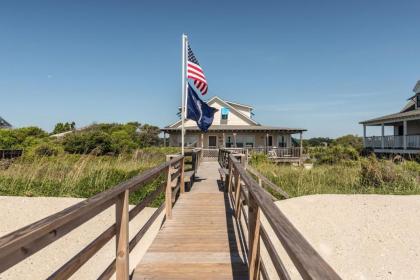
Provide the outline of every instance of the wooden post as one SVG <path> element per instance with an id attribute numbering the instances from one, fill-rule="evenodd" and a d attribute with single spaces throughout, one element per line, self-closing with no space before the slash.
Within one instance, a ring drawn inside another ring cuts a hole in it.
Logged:
<path id="1" fill-rule="evenodd" d="M 384 134 L 385 127 L 384 123 L 382 123 L 381 128 L 381 137 L 382 135 L 381 140 L 381 148 L 384 149 L 385 145 L 385 140 L 384 136 L 385 132 Z"/>
<path id="2" fill-rule="evenodd" d="M 166 132 L 164 132 L 164 138 L 163 136 L 164 140 L 163 138 L 164 142 L 164 147 L 166 147 Z"/>
<path id="3" fill-rule="evenodd" d="M 367 125 L 363 124 L 363 144 L 366 149 L 366 126 Z"/>
<path id="4" fill-rule="evenodd" d="M 270 134 L 266 133 L 265 146 L 266 150 L 265 148 L 266 152 L 267 155 L 268 153 L 268 145 L 269 135 Z"/>
<path id="5" fill-rule="evenodd" d="M 185 189 L 184 176 L 184 168 L 185 158 L 182 158 L 180 162 L 180 191 L 181 193 L 185 193 Z M 194 162 L 194 151 L 192 157 Z M 193 162 L 193 168 L 195 168 L 194 164 Z M 194 169 L 193 169 L 194 171 L 196 170 Z"/>
<path id="6" fill-rule="evenodd" d="M 168 220 L 172 218 L 172 195 L 171 176 L 171 167 L 170 165 L 167 169 L 167 182 L 165 196 L 165 201 L 166 219 L 168 219 Z"/>
<path id="7" fill-rule="evenodd" d="M 240 154 L 240 158 L 241 164 L 244 168 L 245 169 L 247 168 L 246 155 L 244 154 Z"/>
<path id="8" fill-rule="evenodd" d="M 238 147 L 236 145 L 236 133 L 233 133 L 233 140 L 234 144 L 233 142 L 234 148 Z"/>
<path id="9" fill-rule="evenodd" d="M 249 261 L 249 279 L 256 279 L 259 273 L 258 269 L 259 265 L 259 252 L 260 230 L 260 213 L 259 208 L 257 204 L 251 194 L 249 196 L 248 219 L 249 231 L 248 235 Z"/>
<path id="10" fill-rule="evenodd" d="M 204 135 L 205 134 L 201 133 L 201 147 L 203 150 L 204 146 Z"/>
<path id="11" fill-rule="evenodd" d="M 233 164 L 229 161 L 228 165 L 229 167 L 229 174 L 226 178 L 227 182 L 227 186 L 226 190 L 229 194 L 231 191 L 231 187 L 233 176 Z"/>
<path id="12" fill-rule="evenodd" d="M 124 191 L 124 193 L 120 194 L 116 202 L 116 279 L 129 279 L 129 191 L 128 189 Z"/>
<path id="13" fill-rule="evenodd" d="M 407 121 L 405 121 L 407 120 L 403 121 L 403 147 L 405 151 L 407 148 Z"/>
<path id="14" fill-rule="evenodd" d="M 238 172 L 235 177 L 235 210 L 235 216 L 237 220 L 240 220 L 240 212 L 241 206 L 240 208 L 241 194 L 241 178 L 239 172 Z"/>

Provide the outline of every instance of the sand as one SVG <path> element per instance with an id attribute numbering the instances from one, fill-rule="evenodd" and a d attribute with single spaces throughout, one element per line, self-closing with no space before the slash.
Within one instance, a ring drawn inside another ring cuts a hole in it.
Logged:
<path id="1" fill-rule="evenodd" d="M 115 207 L 110 207 L 102 213 L 55 242 L 28 258 L 4 272 L 0 275 L 0 279 L 44 279 L 65 263 L 68 260 L 76 254 L 113 223 L 115 222 Z M 83 200 L 75 198 L 48 198 L 40 197 L 36 198 L 20 197 L 8 197 L 0 196 L 0 237 L 22 227 L 68 207 Z M 72 279 L 96 279 L 110 263 L 115 256 L 115 238 L 109 242 L 78 271 L 73 275 Z M 158 232 L 163 216 L 163 212 L 154 224 L 130 254 L 130 271 L 134 269 Z M 130 239 L 134 236 L 142 226 L 146 222 L 156 209 L 154 208 L 146 208 L 136 216 L 130 223 Z"/>
<path id="2" fill-rule="evenodd" d="M 420 196 L 362 195 L 313 195 L 276 202 L 279 207 L 302 234 L 343 279 L 420 279 Z M 110 208 L 97 217 L 0 275 L 0 279 L 43 279 L 48 276 L 75 254 L 114 221 L 114 208 Z M 0 197 L 0 236 L 5 234 L 81 201 L 81 199 L 67 198 L 46 198 Z M 114 241 L 111 241 L 95 256 L 74 275 L 73 279 L 95 279 L 114 257 Z M 158 231 L 163 215 L 161 216 L 130 256 L 130 270 L 137 264 Z M 130 225 L 130 238 L 145 223 L 155 209 L 147 207 Z M 273 240 L 293 279 L 300 279 L 290 262 L 286 257 L 278 240 Z M 268 269 L 273 273 L 273 268 L 268 265 Z"/>
<path id="3" fill-rule="evenodd" d="M 280 209 L 286 214 L 289 219 L 319 253 L 335 270 L 344 279 L 420 279 L 420 196 L 366 195 L 313 195 L 276 202 Z M 289 260 L 286 259 L 292 278 L 299 279 Z M 278 241 L 276 242 L 278 249 L 285 260 L 285 254 Z"/>

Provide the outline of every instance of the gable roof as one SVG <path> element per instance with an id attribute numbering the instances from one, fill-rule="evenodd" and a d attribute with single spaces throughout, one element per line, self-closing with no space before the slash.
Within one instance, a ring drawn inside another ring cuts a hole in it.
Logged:
<path id="1" fill-rule="evenodd" d="M 231 105 L 236 105 L 241 107 L 250 108 L 248 109 L 253 109 L 253 107 L 249 105 L 247 105 L 240 103 L 229 101 L 226 100 L 225 102 Z M 223 99 L 217 96 L 215 96 L 211 98 L 206 102 L 210 102 L 214 100 L 215 99 L 223 100 L 224 101 Z"/>
<path id="2" fill-rule="evenodd" d="M 217 96 L 215 96 L 211 98 L 205 102 L 210 105 L 212 103 L 218 101 L 228 108 L 232 111 L 233 111 L 240 116 L 246 120 L 250 122 L 254 125 L 260 125 L 260 124 L 251 118 L 242 113 L 233 106 L 230 104 L 236 104 L 236 103 L 225 101 L 219 97 Z M 167 128 L 172 127 L 179 126 L 182 120 L 181 119 L 168 126 L 167 127 Z M 237 105 L 246 107 L 251 108 L 253 108 L 249 106 L 240 104 L 237 104 Z"/>
<path id="3" fill-rule="evenodd" d="M 1 117 L 0 118 L 0 128 L 10 128 L 13 126 Z"/>
<path id="4" fill-rule="evenodd" d="M 420 80 L 418 80 L 414 88 L 413 87 L 413 92 L 417 94 L 418 93 L 420 93 Z"/>

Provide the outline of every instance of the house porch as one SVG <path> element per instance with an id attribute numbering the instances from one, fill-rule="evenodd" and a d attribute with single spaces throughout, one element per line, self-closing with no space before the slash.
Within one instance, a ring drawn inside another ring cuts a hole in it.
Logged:
<path id="1" fill-rule="evenodd" d="M 364 147 L 369 148 L 373 148 L 375 153 L 384 153 L 415 154 L 420 153 L 420 118 L 418 119 L 410 119 L 396 120 L 379 123 L 364 123 L 363 125 Z M 367 136 L 367 131 L 368 127 L 380 127 L 380 135 Z"/>

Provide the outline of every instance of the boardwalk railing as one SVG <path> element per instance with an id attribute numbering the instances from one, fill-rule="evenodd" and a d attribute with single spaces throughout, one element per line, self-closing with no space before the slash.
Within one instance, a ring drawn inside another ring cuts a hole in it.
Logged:
<path id="1" fill-rule="evenodd" d="M 10 159 L 22 156 L 23 152 L 23 150 L 0 150 L 0 159 Z"/>
<path id="2" fill-rule="evenodd" d="M 248 232 L 248 250 L 247 254 L 248 258 L 249 274 L 249 279 L 258 279 L 261 274 L 264 279 L 269 279 L 267 273 L 265 260 L 262 260 L 260 252 L 261 245 L 264 245 L 271 261 L 280 279 L 291 279 L 278 253 L 275 249 L 271 240 L 273 238 L 277 238 L 280 242 L 299 273 L 303 279 L 341 279 L 338 275 L 322 258 L 286 217 L 274 203 L 270 194 L 261 187 L 258 184 L 246 171 L 244 165 L 237 158 L 238 155 L 222 151 L 219 157 L 221 165 L 225 163 L 227 157 L 229 173 L 226 188 L 232 199 L 236 218 L 241 227 L 243 232 Z M 268 236 L 267 231 L 261 223 L 261 216 L 264 215 L 275 236 Z M 242 220 L 244 220 L 245 226 L 243 226 Z"/>
<path id="3" fill-rule="evenodd" d="M 129 253 L 141 239 L 162 211 L 166 208 L 166 218 L 170 219 L 172 215 L 172 207 L 176 200 L 177 192 L 184 193 L 184 157 L 179 155 L 161 165 L 146 171 L 125 182 L 41 220 L 15 231 L 0 238 L 0 273 L 30 256 L 91 219 L 111 206 L 115 205 L 117 221 L 49 277 L 49 279 L 67 279 L 72 275 L 110 240 L 116 235 L 116 257 L 98 279 L 109 279 L 116 272 L 117 279 L 129 279 Z M 130 241 L 128 236 L 129 222 L 141 212 L 147 205 L 153 201 L 165 191 L 165 201 L 151 217 L 135 236 Z M 139 190 L 143 185 L 159 179 L 160 185 L 129 211 L 129 194 Z M 160 179 L 163 174 L 165 179 Z"/>

